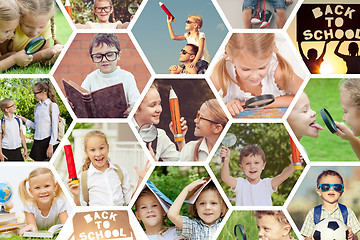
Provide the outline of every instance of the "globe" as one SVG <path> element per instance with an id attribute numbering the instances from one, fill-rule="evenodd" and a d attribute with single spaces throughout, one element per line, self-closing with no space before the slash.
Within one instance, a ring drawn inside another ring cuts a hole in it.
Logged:
<path id="1" fill-rule="evenodd" d="M 8 203 L 11 199 L 13 195 L 13 192 L 11 186 L 7 183 L 2 182 L 1 184 L 0 182 L 0 205 L 2 205 L 2 206 Z"/>

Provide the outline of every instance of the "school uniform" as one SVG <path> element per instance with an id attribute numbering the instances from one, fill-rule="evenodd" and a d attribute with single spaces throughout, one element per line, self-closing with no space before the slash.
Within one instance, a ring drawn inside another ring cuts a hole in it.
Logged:
<path id="1" fill-rule="evenodd" d="M 2 137 L 1 142 L 2 151 L 3 155 L 7 158 L 8 161 L 24 161 L 21 151 L 22 142 L 21 141 L 20 133 L 22 124 L 21 119 L 16 119 L 14 115 L 10 118 L 4 115 L 4 117 L 2 121 L 4 121 L 4 127 L 5 133 Z M 2 133 L 3 129 L 2 125 L 0 128 L 0 132 Z"/>

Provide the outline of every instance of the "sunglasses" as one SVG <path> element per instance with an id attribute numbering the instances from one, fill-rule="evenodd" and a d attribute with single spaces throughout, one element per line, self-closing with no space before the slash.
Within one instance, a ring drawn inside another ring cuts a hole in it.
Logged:
<path id="1" fill-rule="evenodd" d="M 16 105 L 15 103 L 11 105 L 5 108 L 10 108 Z"/>
<path id="2" fill-rule="evenodd" d="M 194 54 L 190 53 L 183 49 L 181 49 L 180 52 L 181 53 L 184 55 L 187 54 L 192 55 Z"/>
<path id="3" fill-rule="evenodd" d="M 117 58 L 117 56 L 119 52 L 115 51 L 113 52 L 108 52 L 104 54 L 91 54 L 92 61 L 95 63 L 99 63 L 102 62 L 104 57 L 108 61 L 115 61 Z"/>
<path id="4" fill-rule="evenodd" d="M 95 9 L 95 12 L 100 13 L 103 11 L 106 13 L 109 13 L 111 11 L 112 7 L 113 6 L 108 6 L 104 7 L 97 7 L 93 8 Z"/>
<path id="5" fill-rule="evenodd" d="M 203 120 L 216 124 L 220 124 L 220 123 L 213 121 L 209 119 L 205 118 L 201 115 L 200 111 L 197 112 L 197 116 L 196 119 L 197 117 L 197 121 L 199 124 L 201 120 Z"/>
<path id="6" fill-rule="evenodd" d="M 36 92 L 33 92 L 34 95 L 36 95 L 43 92 L 44 91 L 40 91 Z"/>
<path id="7" fill-rule="evenodd" d="M 195 22 L 188 20 L 187 19 L 185 23 L 188 24 L 195 23 Z"/>
<path id="8" fill-rule="evenodd" d="M 332 186 L 334 190 L 334 191 L 338 192 L 342 192 L 344 189 L 344 184 L 337 184 L 339 183 L 335 184 L 324 183 L 320 184 L 319 185 L 318 189 L 319 189 L 323 192 L 327 192 L 329 191 Z"/>

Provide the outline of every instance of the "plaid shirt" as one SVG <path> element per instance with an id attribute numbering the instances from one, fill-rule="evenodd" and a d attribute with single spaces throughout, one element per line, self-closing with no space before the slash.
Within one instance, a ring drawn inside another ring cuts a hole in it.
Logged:
<path id="1" fill-rule="evenodd" d="M 200 220 L 195 219 L 191 219 L 185 216 L 182 216 L 183 222 L 183 226 L 182 230 L 181 230 L 177 228 L 177 234 L 185 237 L 192 240 L 208 240 L 212 239 L 222 220 L 222 218 L 218 219 L 215 224 L 211 225 L 212 226 L 207 225 Z"/>
<path id="2" fill-rule="evenodd" d="M 314 208 L 308 212 L 303 225 L 301 229 L 301 235 L 308 237 L 312 235 L 315 227 L 314 218 Z M 349 226 L 353 232 L 355 234 L 360 231 L 360 224 L 356 216 L 352 210 L 348 207 L 347 206 L 348 213 L 348 217 L 347 221 Z M 321 220 L 327 218 L 335 218 L 341 220 L 343 223 L 343 217 L 340 209 L 338 205 L 337 205 L 335 209 L 330 212 L 329 212 L 323 208 L 321 208 Z"/>

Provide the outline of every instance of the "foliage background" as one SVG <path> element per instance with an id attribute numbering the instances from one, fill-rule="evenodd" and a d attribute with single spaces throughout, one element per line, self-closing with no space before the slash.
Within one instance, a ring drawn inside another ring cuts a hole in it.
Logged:
<path id="1" fill-rule="evenodd" d="M 283 124 L 243 123 L 236 123 L 231 126 L 228 132 L 234 133 L 237 137 L 237 141 L 235 145 L 230 148 L 231 155 L 230 158 L 230 175 L 236 178 L 241 177 L 246 178 L 239 165 L 239 158 L 240 150 L 245 146 L 251 144 L 256 144 L 262 148 L 265 153 L 267 163 L 264 170 L 262 171 L 261 178 L 273 178 L 282 172 L 290 163 L 290 157 L 291 151 L 289 135 Z M 282 206 L 299 177 L 302 171 L 295 171 L 292 175 L 279 186 L 277 191 L 272 194 L 272 201 L 274 206 Z M 235 194 L 221 179 L 221 161 L 219 154 L 221 147 L 220 146 L 209 165 L 213 171 L 224 191 L 233 205 L 235 205 Z"/>
<path id="2" fill-rule="evenodd" d="M 88 21 L 94 22 L 94 15 L 93 8 L 95 0 L 70 0 L 70 1 L 72 8 L 72 16 L 74 21 L 75 19 L 75 23 L 79 23 L 84 24 Z M 132 15 L 132 14 L 129 13 L 128 8 L 131 3 L 139 4 L 140 5 L 142 1 L 143 0 L 113 0 L 114 12 L 114 16 L 116 21 L 120 20 L 122 22 L 129 22 Z M 62 3 L 65 4 L 65 0 L 62 0 Z"/>

